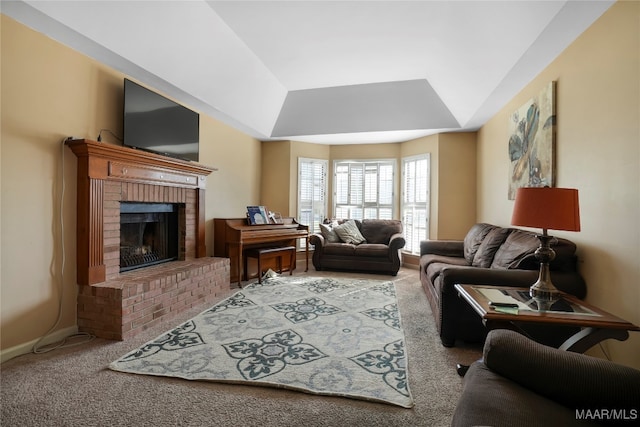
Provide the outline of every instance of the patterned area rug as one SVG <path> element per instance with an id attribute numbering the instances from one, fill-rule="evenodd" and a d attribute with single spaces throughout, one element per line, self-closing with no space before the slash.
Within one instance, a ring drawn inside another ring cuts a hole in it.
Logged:
<path id="1" fill-rule="evenodd" d="M 263 280 L 262 284 L 254 283 L 181 325 L 122 357 L 109 366 L 113 370 L 132 373 L 231 383 L 252 384 L 290 389 L 321 395 L 339 396 L 388 403 L 408 408 L 414 406 L 408 383 L 407 357 L 395 292 L 394 282 L 389 281 L 281 276 Z"/>

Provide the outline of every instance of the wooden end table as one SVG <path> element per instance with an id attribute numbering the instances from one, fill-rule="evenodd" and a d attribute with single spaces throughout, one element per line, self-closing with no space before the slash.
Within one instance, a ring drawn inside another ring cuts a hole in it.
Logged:
<path id="1" fill-rule="evenodd" d="M 460 296 L 481 316 L 483 322 L 488 329 L 510 329 L 523 332 L 516 323 L 531 323 L 580 327 L 581 330 L 566 340 L 558 349 L 581 353 L 606 339 L 626 340 L 629 336 L 629 331 L 640 331 L 639 327 L 627 321 L 589 304 L 569 294 L 561 293 L 561 297 L 549 310 L 543 311 L 538 310 L 536 302 L 529 296 L 529 288 L 515 288 L 499 286 L 464 284 L 456 284 L 455 288 Z M 489 302 L 517 304 L 517 308 L 511 309 L 507 308 L 490 306 Z"/>

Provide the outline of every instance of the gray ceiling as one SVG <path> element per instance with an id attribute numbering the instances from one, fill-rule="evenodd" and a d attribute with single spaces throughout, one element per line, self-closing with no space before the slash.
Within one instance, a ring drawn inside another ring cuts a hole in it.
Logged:
<path id="1" fill-rule="evenodd" d="M 168 1 L 2 1 L 1 12 L 136 79 L 147 86 L 214 117 L 261 140 L 285 139 L 332 144 L 397 142 L 445 131 L 477 130 L 615 2 L 609 1 Z"/>

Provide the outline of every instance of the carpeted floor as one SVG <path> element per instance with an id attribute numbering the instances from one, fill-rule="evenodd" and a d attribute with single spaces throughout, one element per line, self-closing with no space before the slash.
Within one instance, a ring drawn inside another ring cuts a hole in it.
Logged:
<path id="1" fill-rule="evenodd" d="M 107 369 L 110 363 L 165 331 L 195 316 L 207 307 L 190 310 L 168 324 L 161 324 L 125 342 L 98 339 L 81 346 L 58 350 L 44 354 L 27 354 L 2 363 L 0 372 L 1 426 L 231 426 L 448 426 L 462 386 L 462 379 L 456 374 L 455 363 L 470 363 L 480 357 L 480 346 L 445 348 L 440 344 L 424 292 L 420 286 L 417 270 L 402 269 L 397 277 L 347 273 L 317 272 L 312 269 L 307 273 L 296 271 L 295 276 L 359 277 L 373 279 L 390 279 L 395 282 L 407 347 L 410 385 L 415 407 L 408 409 L 390 405 L 336 397 L 317 396 L 283 389 L 214 383 L 170 378 L 124 374 Z"/>

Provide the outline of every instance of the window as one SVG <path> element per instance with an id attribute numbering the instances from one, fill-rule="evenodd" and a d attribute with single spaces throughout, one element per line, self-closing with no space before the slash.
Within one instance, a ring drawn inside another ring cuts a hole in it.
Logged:
<path id="1" fill-rule="evenodd" d="M 335 161 L 334 166 L 334 217 L 342 219 L 350 218 L 359 220 L 366 219 L 393 219 L 394 175 L 395 161 L 389 160 L 382 161 Z"/>
<path id="2" fill-rule="evenodd" d="M 298 158 L 298 222 L 305 225 L 308 225 L 310 234 L 320 232 L 319 224 L 327 217 L 327 177 L 328 161 L 315 159 L 303 158 Z"/>
<path id="3" fill-rule="evenodd" d="M 429 221 L 429 213 L 430 205 L 429 201 L 430 173 L 430 157 L 427 153 L 426 155 L 404 158 L 402 162 L 402 218 L 406 244 L 404 250 L 414 254 L 419 254 L 420 248 L 420 241 L 428 239 Z"/>

